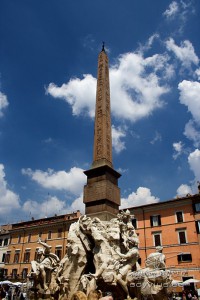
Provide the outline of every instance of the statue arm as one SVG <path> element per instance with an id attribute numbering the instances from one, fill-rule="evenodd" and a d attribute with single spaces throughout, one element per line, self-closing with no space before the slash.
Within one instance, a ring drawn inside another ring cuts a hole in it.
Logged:
<path id="1" fill-rule="evenodd" d="M 43 242 L 42 241 L 39 237 L 38 242 L 38 243 L 45 247 L 46 249 L 50 250 L 51 246 L 50 247 L 47 243 Z"/>

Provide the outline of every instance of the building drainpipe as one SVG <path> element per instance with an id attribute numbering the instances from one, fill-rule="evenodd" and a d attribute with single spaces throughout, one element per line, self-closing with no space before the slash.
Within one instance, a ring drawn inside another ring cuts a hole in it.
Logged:
<path id="1" fill-rule="evenodd" d="M 147 260 L 147 256 L 146 243 L 146 233 L 145 220 L 145 215 L 143 207 L 142 209 L 143 217 L 144 231 L 144 238 L 145 252 L 145 256 Z"/>

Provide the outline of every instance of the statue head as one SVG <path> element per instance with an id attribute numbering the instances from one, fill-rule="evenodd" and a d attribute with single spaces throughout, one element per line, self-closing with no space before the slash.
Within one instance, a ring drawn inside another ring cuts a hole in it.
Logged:
<path id="1" fill-rule="evenodd" d="M 39 255 L 43 255 L 44 253 L 44 248 L 41 247 L 37 249 L 37 254 Z"/>
<path id="2" fill-rule="evenodd" d="M 156 248 L 156 252 L 160 252 L 161 253 L 163 249 L 163 247 L 161 246 L 157 246 Z"/>
<path id="3" fill-rule="evenodd" d="M 118 224 L 113 222 L 112 224 L 111 222 L 107 228 L 107 235 L 109 240 L 120 240 L 120 229 Z"/>

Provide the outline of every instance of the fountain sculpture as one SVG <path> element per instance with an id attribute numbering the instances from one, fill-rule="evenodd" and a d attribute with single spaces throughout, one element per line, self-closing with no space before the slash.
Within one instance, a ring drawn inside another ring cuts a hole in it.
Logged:
<path id="1" fill-rule="evenodd" d="M 38 241 L 44 248 L 38 248 L 38 261 L 32 261 L 32 270 L 30 276 L 33 282 L 32 291 L 29 296 L 33 299 L 45 298 L 45 299 L 68 300 L 99 299 L 107 293 L 113 295 L 113 299 L 117 300 L 132 299 L 167 299 L 166 287 L 171 281 L 169 272 L 165 270 L 165 257 L 162 253 L 162 249 L 158 248 L 156 252 L 149 255 L 146 261 L 146 268 L 142 270 L 138 263 L 139 253 L 138 247 L 139 240 L 131 221 L 132 216 L 128 210 L 120 213 L 114 218 L 109 221 L 102 221 L 98 218 L 91 218 L 87 216 L 81 216 L 78 221 L 70 226 L 67 242 L 67 253 L 61 261 L 56 255 L 50 252 L 50 246 L 40 240 Z"/>

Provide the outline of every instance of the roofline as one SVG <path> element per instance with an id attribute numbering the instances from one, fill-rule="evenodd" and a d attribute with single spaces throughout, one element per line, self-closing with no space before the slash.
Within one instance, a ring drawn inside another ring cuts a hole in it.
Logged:
<path id="1" fill-rule="evenodd" d="M 162 201 L 158 201 L 160 202 L 153 203 L 137 206 L 133 206 L 129 207 L 131 206 L 121 209 L 120 210 L 120 211 L 128 209 L 136 209 L 141 208 L 150 207 L 162 204 L 165 204 L 173 202 L 178 202 L 184 200 L 192 200 L 192 199 L 200 197 L 200 194 L 193 194 L 195 195 L 190 195 L 183 197 Z"/>

